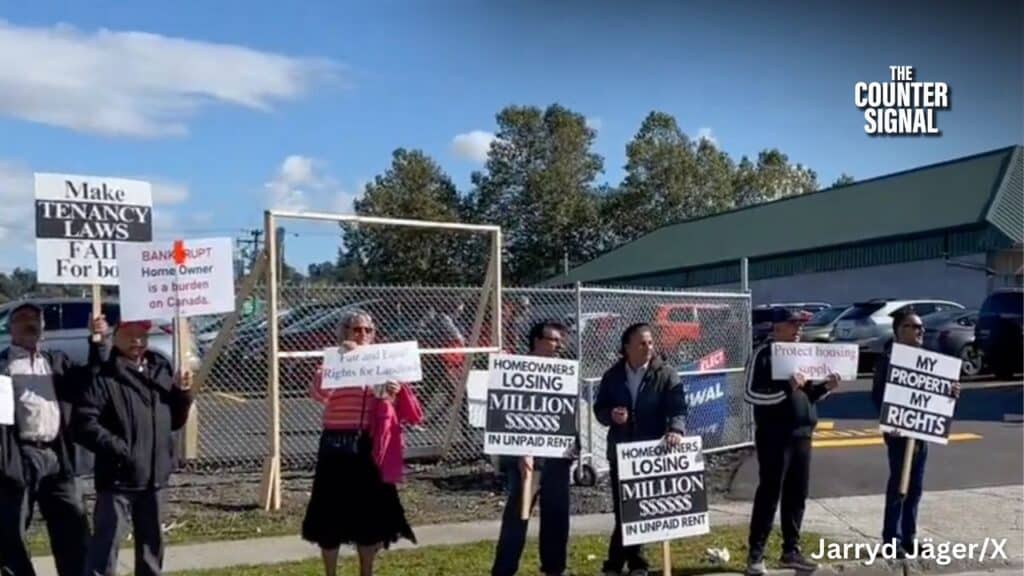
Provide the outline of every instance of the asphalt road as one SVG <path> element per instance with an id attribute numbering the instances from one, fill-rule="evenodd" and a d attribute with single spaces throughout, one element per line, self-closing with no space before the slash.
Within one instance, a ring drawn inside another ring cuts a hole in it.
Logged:
<path id="1" fill-rule="evenodd" d="M 964 384 L 950 435 L 981 436 L 952 441 L 947 445 L 929 444 L 925 481 L 925 490 L 943 490 L 1024 484 L 1024 434 L 1021 421 L 1024 402 L 1024 382 L 978 381 Z M 819 418 L 827 428 L 831 422 L 834 431 L 819 431 L 817 445 L 813 450 L 810 494 L 813 498 L 884 493 L 888 475 L 888 464 L 884 445 L 862 445 L 877 441 L 878 435 L 867 430 L 877 430 L 877 417 L 870 399 L 870 380 L 860 380 L 846 385 L 819 405 Z M 750 458 L 741 467 L 735 479 L 730 496 L 739 499 L 752 499 L 756 489 L 758 469 L 756 459 Z M 836 433 L 844 431 L 859 436 L 847 439 Z"/>

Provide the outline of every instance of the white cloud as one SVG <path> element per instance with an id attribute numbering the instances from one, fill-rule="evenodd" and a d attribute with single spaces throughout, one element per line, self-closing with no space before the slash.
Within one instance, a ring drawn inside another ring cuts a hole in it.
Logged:
<path id="1" fill-rule="evenodd" d="M 595 131 L 600 131 L 603 125 L 603 120 L 599 117 L 587 117 L 585 121 L 586 122 L 586 126 L 590 128 Z"/>
<path id="2" fill-rule="evenodd" d="M 338 66 L 326 60 L 294 58 L 235 45 L 204 42 L 141 32 L 100 30 L 88 33 L 63 24 L 50 27 L 22 27 L 0 20 L 0 115 L 86 132 L 114 136 L 151 137 L 186 134 L 188 121 L 203 106 L 213 102 L 267 111 L 277 102 L 298 98 L 316 83 L 336 78 Z"/>
<path id="3" fill-rule="evenodd" d="M 485 131 L 475 130 L 468 133 L 459 134 L 454 137 L 451 144 L 451 149 L 455 156 L 462 159 L 482 164 L 486 162 L 488 152 L 492 143 L 496 138 L 495 134 Z"/>
<path id="4" fill-rule="evenodd" d="M 325 165 L 320 160 L 300 155 L 290 155 L 284 159 L 278 168 L 273 179 L 264 184 L 269 204 L 275 209 L 291 211 L 323 211 L 353 213 L 353 200 L 363 191 L 361 187 L 354 192 L 346 188 L 327 173 Z"/>
<path id="5" fill-rule="evenodd" d="M 696 138 L 698 142 L 703 139 L 707 140 L 711 143 L 717 146 L 718 143 L 710 127 L 702 127 L 698 130 Z"/>
<path id="6" fill-rule="evenodd" d="M 187 186 L 177 183 L 159 180 L 151 180 L 152 199 L 155 204 L 174 205 L 185 202 L 189 196 L 189 190 Z"/>

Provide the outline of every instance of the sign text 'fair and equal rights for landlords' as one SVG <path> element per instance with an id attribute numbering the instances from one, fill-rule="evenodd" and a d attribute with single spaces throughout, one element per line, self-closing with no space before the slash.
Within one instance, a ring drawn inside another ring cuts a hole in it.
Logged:
<path id="1" fill-rule="evenodd" d="M 328 389 L 373 386 L 393 382 L 406 383 L 422 381 L 423 377 L 420 353 L 417 340 L 364 346 L 345 352 L 339 346 L 324 349 L 321 373 L 323 389 Z"/>
<path id="2" fill-rule="evenodd" d="M 128 243 L 152 241 L 152 202 L 151 187 L 148 182 L 91 176 L 35 173 L 35 212 L 38 282 L 46 284 L 83 285 L 87 284 L 118 285 L 117 250 Z"/>
<path id="3" fill-rule="evenodd" d="M 892 350 L 881 414 L 880 429 L 884 432 L 897 432 L 902 435 L 920 440 L 947 445 L 957 400 L 953 397 L 953 386 L 958 383 L 961 371 L 961 359 L 895 343 Z"/>
<path id="4" fill-rule="evenodd" d="M 213 238 L 142 244 L 126 244 L 119 248 L 117 261 L 120 272 L 120 296 L 121 318 L 127 320 L 173 319 L 177 316 L 184 317 L 232 312 L 235 306 L 232 242 L 230 238 Z"/>
<path id="5" fill-rule="evenodd" d="M 701 436 L 687 436 L 678 446 L 670 446 L 662 440 L 617 444 L 617 457 L 620 485 L 620 503 L 623 544 L 627 546 L 644 544 L 706 534 L 710 532 L 707 498 L 704 475 L 704 462 Z"/>
<path id="6" fill-rule="evenodd" d="M 579 362 L 574 360 L 500 354 L 492 354 L 489 358 L 489 372 L 484 452 L 490 455 L 553 457 L 569 458 L 575 446 L 577 431 L 577 397 L 579 386 Z"/>

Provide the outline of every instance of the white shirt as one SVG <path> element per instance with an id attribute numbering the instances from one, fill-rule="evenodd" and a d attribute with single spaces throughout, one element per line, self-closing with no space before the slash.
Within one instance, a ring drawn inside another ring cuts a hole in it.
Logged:
<path id="1" fill-rule="evenodd" d="M 23 348 L 13 345 L 10 348 L 9 362 L 7 370 L 12 379 L 15 399 L 15 422 L 22 440 L 33 442 L 51 442 L 58 436 L 60 424 L 60 411 L 53 380 L 52 369 L 46 358 L 38 352 L 32 353 Z"/>
<path id="2" fill-rule="evenodd" d="M 630 392 L 632 400 L 632 406 L 635 408 L 636 403 L 640 386 L 648 368 L 649 362 L 644 364 L 634 371 L 627 361 L 625 365 L 627 381 L 627 386 Z"/>

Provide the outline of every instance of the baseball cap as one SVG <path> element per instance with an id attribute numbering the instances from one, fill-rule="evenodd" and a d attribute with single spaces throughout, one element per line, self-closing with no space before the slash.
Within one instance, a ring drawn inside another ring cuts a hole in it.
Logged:
<path id="1" fill-rule="evenodd" d="M 802 324 L 808 321 L 811 315 L 801 310 L 793 310 L 786 308 L 779 307 L 774 309 L 772 313 L 772 323 L 774 324 L 791 323 Z"/>

